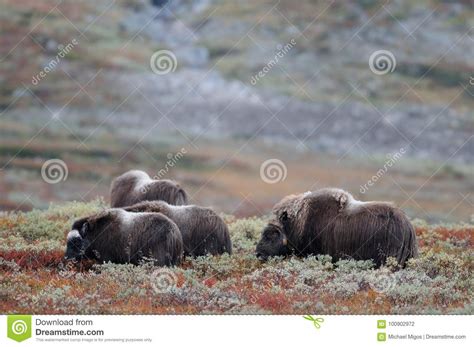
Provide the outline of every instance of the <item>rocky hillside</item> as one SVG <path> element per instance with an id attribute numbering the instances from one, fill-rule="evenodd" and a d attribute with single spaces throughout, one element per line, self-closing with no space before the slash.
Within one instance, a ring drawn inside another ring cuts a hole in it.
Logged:
<path id="1" fill-rule="evenodd" d="M 196 202 L 216 204 L 231 213 L 245 204 L 245 214 L 261 214 L 284 194 L 327 185 L 339 185 L 356 192 L 392 156 L 403 151 L 403 157 L 364 199 L 392 199 L 432 220 L 442 215 L 469 220 L 470 200 L 464 193 L 472 191 L 474 113 L 472 70 L 474 10 L 470 1 L 311 1 L 245 1 L 236 3 L 228 0 L 172 1 L 62 1 L 56 6 L 51 1 L 3 0 L 0 4 L 0 191 L 2 195 L 0 206 L 10 209 L 44 207 L 52 200 L 88 199 L 98 195 L 106 196 L 111 177 L 133 166 L 153 171 L 160 169 L 167 155 L 185 147 L 189 154 L 187 160 L 169 174 L 183 181 L 196 193 Z M 263 184 L 258 173 L 260 162 L 275 156 L 288 164 L 288 180 L 277 187 Z M 71 175 L 65 185 L 45 186 L 39 175 L 43 161 L 57 157 L 67 162 Z M 170 73 L 160 74 L 156 52 L 172 52 Z M 376 60 L 376 51 L 385 51 L 384 59 Z M 241 198 L 252 192 L 251 202 Z"/>
<path id="2" fill-rule="evenodd" d="M 472 25 L 473 9 L 470 2 L 425 1 L 421 3 L 406 1 L 377 2 L 364 0 L 341 3 L 329 1 L 277 1 L 252 1 L 236 4 L 230 1 L 171 1 L 162 7 L 147 1 L 125 1 L 114 5 L 69 2 L 52 9 L 46 2 L 4 1 L 2 53 L 3 105 L 11 108 L 3 114 L 4 118 L 45 121 L 52 117 L 45 107 L 69 124 L 74 133 L 91 134 L 86 124 L 107 132 L 108 127 L 121 128 L 129 134 L 129 125 L 146 134 L 158 120 L 164 119 L 150 134 L 177 130 L 194 138 L 220 136 L 259 137 L 293 142 L 303 149 L 332 152 L 340 155 L 395 152 L 404 146 L 410 156 L 459 162 L 472 162 L 474 150 L 470 137 L 474 129 L 472 87 L 469 83 L 474 52 Z M 79 43 L 51 75 L 36 85 L 27 80 L 29 73 L 12 69 L 16 64 L 27 65 L 27 70 L 37 70 L 56 54 L 57 46 L 69 42 L 75 36 Z M 177 70 L 173 73 L 158 76 L 150 72 L 149 57 L 158 49 L 171 50 L 177 58 Z M 393 55 L 393 72 L 378 76 L 369 69 L 370 55 L 377 50 L 389 50 Z M 269 71 L 256 78 L 266 66 Z M 49 13 L 45 21 L 38 23 L 43 16 Z"/>

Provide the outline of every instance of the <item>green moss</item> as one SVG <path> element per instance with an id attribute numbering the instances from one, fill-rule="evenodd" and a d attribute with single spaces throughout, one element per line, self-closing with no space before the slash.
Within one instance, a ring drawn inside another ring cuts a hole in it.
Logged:
<path id="1" fill-rule="evenodd" d="M 47 211 L 35 210 L 28 212 L 19 212 L 7 214 L 8 218 L 13 225 L 10 229 L 0 229 L 0 234 L 2 237 L 19 236 L 27 241 L 42 240 L 52 241 L 50 240 L 64 240 L 65 234 L 72 223 L 74 219 L 84 216 L 92 214 L 104 208 L 105 204 L 103 200 L 99 199 L 88 203 L 74 202 L 67 203 L 63 205 L 52 205 Z"/>

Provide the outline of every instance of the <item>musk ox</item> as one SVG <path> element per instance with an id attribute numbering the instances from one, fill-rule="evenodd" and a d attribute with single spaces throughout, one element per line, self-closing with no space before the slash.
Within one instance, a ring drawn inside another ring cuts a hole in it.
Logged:
<path id="1" fill-rule="evenodd" d="M 184 253 L 187 256 L 202 256 L 208 254 L 215 255 L 225 253 L 232 254 L 232 246 L 227 226 L 224 222 L 212 209 L 193 205 L 181 206 L 173 206 L 163 201 L 154 201 L 150 202 L 142 202 L 124 209 L 131 212 L 158 212 L 163 214 L 168 217 L 176 223 L 183 237 Z"/>
<path id="2" fill-rule="evenodd" d="M 67 237 L 67 246 L 65 258 L 79 260 L 85 258 L 98 260 L 99 262 L 128 263 L 137 264 L 145 257 L 152 258 L 156 266 L 170 266 L 179 264 L 182 258 L 183 248 L 181 233 L 175 223 L 161 213 L 132 213 L 119 209 L 109 209 L 97 214 L 77 220 L 73 223 L 72 228 Z"/>
<path id="3" fill-rule="evenodd" d="M 187 193 L 175 182 L 170 180 L 157 180 L 153 179 L 145 172 L 138 170 L 131 170 L 114 179 L 112 182 L 110 191 L 111 207 L 123 207 L 132 205 L 142 201 L 162 200 L 174 205 L 186 205 L 188 201 Z"/>
<path id="4" fill-rule="evenodd" d="M 273 212 L 276 218 L 269 223 L 263 230 L 261 239 L 257 245 L 256 252 L 259 258 L 265 259 L 269 256 L 282 255 L 293 253 L 300 256 L 326 254 L 331 255 L 334 261 L 345 258 L 351 258 L 357 260 L 373 260 L 377 267 L 385 263 L 387 257 L 395 257 L 400 265 L 404 265 L 407 259 L 417 256 L 417 244 L 415 232 L 413 227 L 403 212 L 389 203 L 381 202 L 365 202 L 357 201 L 351 194 L 340 189 L 328 188 L 297 195 L 288 196 L 274 206 Z"/>

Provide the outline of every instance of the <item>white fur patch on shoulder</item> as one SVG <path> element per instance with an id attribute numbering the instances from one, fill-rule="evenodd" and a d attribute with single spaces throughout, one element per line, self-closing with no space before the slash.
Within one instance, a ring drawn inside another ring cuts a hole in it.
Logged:
<path id="1" fill-rule="evenodd" d="M 137 180 L 135 184 L 134 190 L 138 192 L 140 192 L 149 184 L 153 182 L 154 182 L 154 180 L 150 178 L 147 174 L 143 173 L 146 175 L 137 175 Z"/>
<path id="2" fill-rule="evenodd" d="M 174 211 L 179 212 L 186 211 L 187 209 L 195 207 L 194 205 L 171 205 L 167 203 L 165 203 L 164 206 Z"/>
<path id="3" fill-rule="evenodd" d="M 362 201 L 356 200 L 351 194 L 347 204 L 347 210 L 351 211 L 355 211 L 359 208 L 364 206 L 373 205 L 389 205 L 393 207 L 393 203 L 392 202 L 374 201 Z"/>
<path id="4" fill-rule="evenodd" d="M 149 175 L 145 172 L 141 170 L 132 170 L 125 173 L 128 175 L 139 177 L 148 177 L 149 179 Z"/>
<path id="5" fill-rule="evenodd" d="M 323 190 L 325 194 L 326 193 L 335 195 L 344 194 L 349 196 L 353 196 L 350 193 L 340 188 L 326 188 Z"/>
<path id="6" fill-rule="evenodd" d="M 138 218 L 149 215 L 153 215 L 155 213 L 149 212 L 129 212 L 122 209 L 115 209 L 117 212 L 117 216 L 122 224 L 122 225 L 127 226 L 132 225 L 135 221 Z"/>
<path id="7" fill-rule="evenodd" d="M 130 212 L 126 211 L 122 209 L 116 209 L 118 219 L 119 219 L 122 224 L 127 225 L 131 224 L 136 216 L 135 215 L 137 214 Z"/>
<path id="8" fill-rule="evenodd" d="M 348 200 L 347 205 L 347 209 L 352 210 L 354 210 L 361 206 L 362 206 L 372 203 L 370 202 L 365 202 L 357 200 L 351 195 L 350 194 L 350 198 Z"/>
<path id="9" fill-rule="evenodd" d="M 68 241 L 74 238 L 81 238 L 80 234 L 78 230 L 74 229 L 75 230 L 72 230 L 68 233 L 67 238 Z"/>
<path id="10" fill-rule="evenodd" d="M 190 208 L 191 210 L 195 207 L 192 205 L 179 205 L 181 206 L 168 205 L 169 211 L 171 212 L 171 216 L 173 216 L 176 218 L 185 218 L 189 212 Z M 164 211 L 161 211 L 166 215 L 168 215 L 168 212 Z"/>

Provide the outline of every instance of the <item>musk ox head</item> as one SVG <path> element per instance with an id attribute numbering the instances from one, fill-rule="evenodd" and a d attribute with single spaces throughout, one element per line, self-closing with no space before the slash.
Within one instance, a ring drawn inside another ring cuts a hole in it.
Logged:
<path id="1" fill-rule="evenodd" d="M 308 225 L 321 225 L 333 219 L 339 212 L 343 203 L 341 200 L 349 194 L 339 189 L 328 188 L 330 189 L 322 189 L 315 192 L 308 192 L 300 194 L 287 196 L 275 205 L 272 211 L 277 224 L 281 227 L 284 234 L 288 236 L 290 240 L 296 237 L 302 237 Z"/>
<path id="2" fill-rule="evenodd" d="M 67 238 L 67 245 L 65 255 L 65 260 L 73 260 L 80 261 L 84 252 L 83 245 L 83 239 L 80 235 L 79 231 L 77 230 L 72 230 L 68 233 Z"/>
<path id="3" fill-rule="evenodd" d="M 277 224 L 269 223 L 264 229 L 260 240 L 257 245 L 256 250 L 256 256 L 260 259 L 265 260 L 269 257 L 274 256 L 284 256 L 290 254 L 290 249 L 288 245 L 288 241 L 281 227 Z"/>
<path id="4" fill-rule="evenodd" d="M 97 258 L 94 253 L 90 248 L 90 241 L 88 237 L 87 237 L 92 227 L 92 222 L 87 218 L 83 218 L 73 223 L 72 230 L 68 233 L 67 240 L 67 245 L 65 255 L 65 260 L 72 260 L 79 261 L 83 259 L 95 259 Z"/>
<path id="5" fill-rule="evenodd" d="M 273 207 L 272 211 L 274 215 L 275 220 L 269 224 L 274 224 L 279 226 L 284 234 L 287 235 L 293 234 L 294 230 L 298 229 L 301 218 L 298 218 L 302 209 L 304 208 L 304 198 L 307 193 L 303 194 L 291 195 L 285 197 Z"/>

